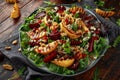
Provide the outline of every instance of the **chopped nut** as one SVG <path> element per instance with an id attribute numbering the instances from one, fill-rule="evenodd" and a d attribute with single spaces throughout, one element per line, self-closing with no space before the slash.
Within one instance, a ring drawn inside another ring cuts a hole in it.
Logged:
<path id="1" fill-rule="evenodd" d="M 81 0 L 76 0 L 79 2 L 81 2 Z"/>
<path id="2" fill-rule="evenodd" d="M 4 64 L 2 65 L 4 69 L 9 70 L 13 70 L 13 67 L 9 64 Z"/>
<path id="3" fill-rule="evenodd" d="M 11 43 L 14 45 L 15 45 L 19 42 L 16 40 L 15 40 Z"/>
<path id="4" fill-rule="evenodd" d="M 21 48 L 19 48 L 18 51 L 21 52 Z"/>
<path id="5" fill-rule="evenodd" d="M 11 47 L 10 46 L 6 46 L 5 49 L 6 50 L 11 50 Z"/>

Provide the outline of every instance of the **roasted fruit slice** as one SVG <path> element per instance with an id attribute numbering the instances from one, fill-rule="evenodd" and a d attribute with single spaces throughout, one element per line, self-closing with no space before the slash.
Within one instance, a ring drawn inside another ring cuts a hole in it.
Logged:
<path id="1" fill-rule="evenodd" d="M 43 47 L 39 46 L 41 47 L 35 48 L 35 52 L 45 55 L 46 55 L 52 52 L 57 48 L 58 44 L 58 43 L 59 42 L 56 41 L 52 42 Z"/>
<path id="2" fill-rule="evenodd" d="M 104 17 L 110 17 L 114 15 L 116 13 L 113 11 L 106 11 L 96 8 L 96 10 L 95 10 L 97 14 L 98 14 Z"/>
<path id="3" fill-rule="evenodd" d="M 74 62 L 75 59 L 73 58 L 71 59 L 62 60 L 60 59 L 55 59 L 52 61 L 51 62 L 59 66 L 63 67 L 67 67 L 71 66 Z"/>
<path id="4" fill-rule="evenodd" d="M 79 25 L 81 25 L 85 32 L 89 32 L 89 30 L 86 25 L 81 19 L 79 22 Z"/>
<path id="5" fill-rule="evenodd" d="M 75 39 L 80 37 L 81 35 L 74 34 L 76 33 L 72 30 L 71 31 L 66 28 L 63 23 L 60 23 L 60 26 L 61 30 L 65 32 L 71 39 Z"/>
<path id="6" fill-rule="evenodd" d="M 83 14 L 85 13 L 84 9 L 81 7 L 75 6 L 71 8 L 70 7 L 69 11 L 74 14 L 77 12 L 79 12 Z"/>
<path id="7" fill-rule="evenodd" d="M 21 17 L 20 16 L 20 10 L 17 3 L 15 3 L 14 6 L 14 8 L 12 12 L 11 11 L 11 16 L 10 17 L 14 19 Z"/>

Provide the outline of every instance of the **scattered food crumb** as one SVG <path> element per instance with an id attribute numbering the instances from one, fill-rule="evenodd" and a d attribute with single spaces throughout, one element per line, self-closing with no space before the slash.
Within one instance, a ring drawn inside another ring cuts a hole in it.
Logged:
<path id="1" fill-rule="evenodd" d="M 6 50 L 11 50 L 11 47 L 10 46 L 6 46 L 5 49 Z"/>
<path id="2" fill-rule="evenodd" d="M 4 69 L 9 70 L 13 70 L 13 67 L 9 64 L 4 64 L 2 65 Z"/>
<path id="3" fill-rule="evenodd" d="M 81 2 L 81 0 L 76 0 L 79 2 Z"/>
<path id="4" fill-rule="evenodd" d="M 11 43 L 14 45 L 16 45 L 18 42 L 18 40 L 15 40 Z"/>
<path id="5" fill-rule="evenodd" d="M 18 51 L 21 52 L 21 48 L 19 48 Z"/>

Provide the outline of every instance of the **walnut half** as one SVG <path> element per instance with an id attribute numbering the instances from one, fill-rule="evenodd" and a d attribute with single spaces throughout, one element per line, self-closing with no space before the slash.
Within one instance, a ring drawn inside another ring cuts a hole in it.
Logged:
<path id="1" fill-rule="evenodd" d="M 4 69 L 9 70 L 13 70 L 13 67 L 9 64 L 4 64 L 2 65 Z"/>

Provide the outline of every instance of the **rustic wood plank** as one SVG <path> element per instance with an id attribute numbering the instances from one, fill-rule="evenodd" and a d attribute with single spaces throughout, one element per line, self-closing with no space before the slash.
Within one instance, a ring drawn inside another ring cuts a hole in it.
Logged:
<path id="1" fill-rule="evenodd" d="M 100 75 L 99 75 L 102 80 L 119 80 L 120 79 L 119 75 L 120 76 L 119 72 L 120 74 L 120 58 L 119 60 L 120 56 L 120 53 L 119 55 L 120 52 L 120 50 L 119 49 L 115 50 L 114 48 L 110 48 L 106 54 L 100 62 L 100 63 L 96 65 L 100 68 Z M 116 51 L 119 51 L 119 52 L 114 52 Z"/>
<path id="2" fill-rule="evenodd" d="M 1 28 L 0 26 L 0 32 L 1 36 L 0 34 L 0 40 L 3 41 L 4 41 L 4 39 L 9 37 L 11 32 L 15 30 L 17 27 L 17 30 L 19 26 L 17 25 L 20 25 L 24 20 L 24 18 L 28 16 L 29 14 L 30 16 L 30 12 L 31 13 L 37 8 L 41 5 L 42 5 L 43 0 L 32 0 L 32 1 L 25 5 L 24 8 L 21 9 L 21 16 L 18 22 L 16 23 L 15 24 L 13 20 L 9 18 L 2 23 L 0 24 Z M 9 24 L 9 25 L 8 26 L 8 24 Z"/>
<path id="3" fill-rule="evenodd" d="M 96 64 L 97 65 L 93 67 L 93 68 L 81 75 L 75 76 L 76 80 L 81 80 L 79 79 L 84 80 L 93 80 L 94 76 L 94 72 L 97 67 L 99 70 L 99 76 L 100 80 L 120 80 L 120 58 L 119 60 L 120 56 L 120 53 L 119 55 L 120 51 L 118 48 L 117 50 L 114 48 L 110 48 L 106 53 L 104 57 Z M 116 51 L 118 52 L 115 52 Z"/>
<path id="4" fill-rule="evenodd" d="M 2 3 L 0 5 L 0 23 L 1 23 L 6 20 L 6 19 L 10 17 L 10 14 L 13 8 L 13 4 L 6 3 L 4 0 L 2 0 Z M 21 8 L 25 6 L 25 5 L 31 1 L 32 0 L 20 0 L 19 3 L 19 8 Z"/>

